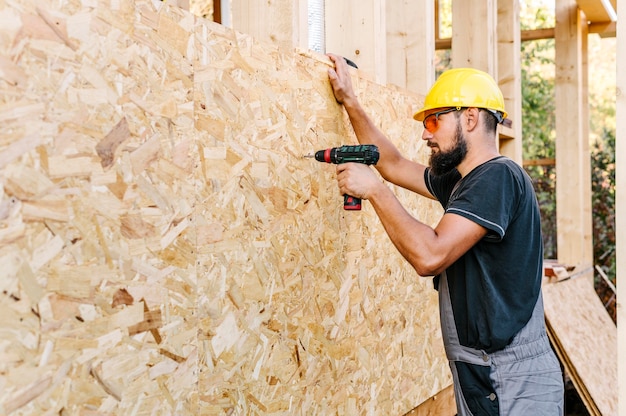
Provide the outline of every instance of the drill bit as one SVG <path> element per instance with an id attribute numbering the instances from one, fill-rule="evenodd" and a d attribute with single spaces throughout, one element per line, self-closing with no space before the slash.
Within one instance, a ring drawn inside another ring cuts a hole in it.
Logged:
<path id="1" fill-rule="evenodd" d="M 307 154 L 302 156 L 304 158 L 313 158 L 316 156 L 313 154 Z"/>

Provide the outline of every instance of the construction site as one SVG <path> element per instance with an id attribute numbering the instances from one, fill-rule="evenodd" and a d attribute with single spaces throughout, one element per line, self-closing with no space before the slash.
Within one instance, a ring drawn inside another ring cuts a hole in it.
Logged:
<path id="1" fill-rule="evenodd" d="M 0 0 L 0 361 L 0 415 L 18 415 L 456 415 L 452 376 L 442 341 L 437 293 L 430 278 L 420 277 L 393 245 L 370 203 L 355 212 L 343 210 L 334 168 L 301 157 L 317 150 L 358 143 L 346 111 L 336 100 L 329 82 L 330 52 L 347 58 L 354 90 L 373 121 L 407 158 L 427 164 L 430 151 L 422 138 L 423 125 L 412 118 L 436 79 L 435 51 L 450 49 L 451 67 L 471 67 L 490 73 L 502 91 L 508 115 L 498 131 L 500 154 L 523 164 L 521 41 L 549 37 L 555 41 L 556 193 L 557 256 L 545 261 L 542 289 L 549 340 L 586 414 L 626 416 L 626 364 L 617 351 L 626 351 L 626 330 L 617 327 L 594 288 L 589 127 L 588 36 L 616 37 L 616 229 L 617 277 L 626 271 L 626 169 L 626 73 L 626 32 L 618 19 L 617 0 L 555 0 L 555 27 L 533 31 L 520 30 L 520 0 L 451 0 L 452 36 L 441 38 L 439 0 L 350 0 L 334 2 L 295 0 Z M 418 220 L 434 227 L 443 214 L 441 205 L 389 184 L 404 207 Z M 616 321 L 625 318 L 617 284 Z"/>

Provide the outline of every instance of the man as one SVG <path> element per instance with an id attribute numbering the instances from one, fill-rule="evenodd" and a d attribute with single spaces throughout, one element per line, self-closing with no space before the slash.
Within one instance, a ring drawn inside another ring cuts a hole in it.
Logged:
<path id="1" fill-rule="evenodd" d="M 328 54 L 335 66 L 327 72 L 336 99 L 346 109 L 359 142 L 378 145 L 381 155 L 376 167 L 384 179 L 429 198 L 437 199 L 446 211 L 434 229 L 417 220 L 406 211 L 389 188 L 365 164 L 337 164 L 337 178 L 340 192 L 370 201 L 394 245 L 420 276 L 435 276 L 434 282 L 439 294 L 439 306 L 443 338 L 453 377 L 458 415 L 561 415 L 563 411 L 563 383 L 561 369 L 546 334 L 541 293 L 543 254 L 539 211 L 532 184 L 525 172 L 513 161 L 498 153 L 497 126 L 506 116 L 502 94 L 494 80 L 484 72 L 468 68 L 450 70 L 443 73 L 426 96 L 423 107 L 413 117 L 424 124 L 423 138 L 432 150 L 428 167 L 406 159 L 372 122 L 361 106 L 353 90 L 347 65 L 339 56 Z"/>

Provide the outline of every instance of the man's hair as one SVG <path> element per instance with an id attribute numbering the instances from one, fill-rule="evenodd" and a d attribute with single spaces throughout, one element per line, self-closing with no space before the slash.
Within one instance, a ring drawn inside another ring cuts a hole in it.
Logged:
<path id="1" fill-rule="evenodd" d="M 486 117 L 483 117 L 483 123 L 485 128 L 487 132 L 497 133 L 497 127 L 500 122 L 497 117 L 492 110 L 477 107 L 478 111 L 486 114 Z M 458 119 L 462 113 L 462 111 L 455 112 L 455 117 Z M 468 107 L 463 107 L 462 110 L 465 111 Z"/>
<path id="2" fill-rule="evenodd" d="M 487 115 L 484 118 L 484 125 L 487 131 L 494 132 L 496 132 L 499 121 L 495 114 L 492 111 L 481 108 L 478 109 Z"/>

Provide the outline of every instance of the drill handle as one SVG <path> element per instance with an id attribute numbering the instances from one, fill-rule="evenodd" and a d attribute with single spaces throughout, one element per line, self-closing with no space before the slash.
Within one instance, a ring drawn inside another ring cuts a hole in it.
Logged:
<path id="1" fill-rule="evenodd" d="M 358 211 L 361 210 L 361 199 L 348 195 L 344 195 L 344 210 Z"/>

